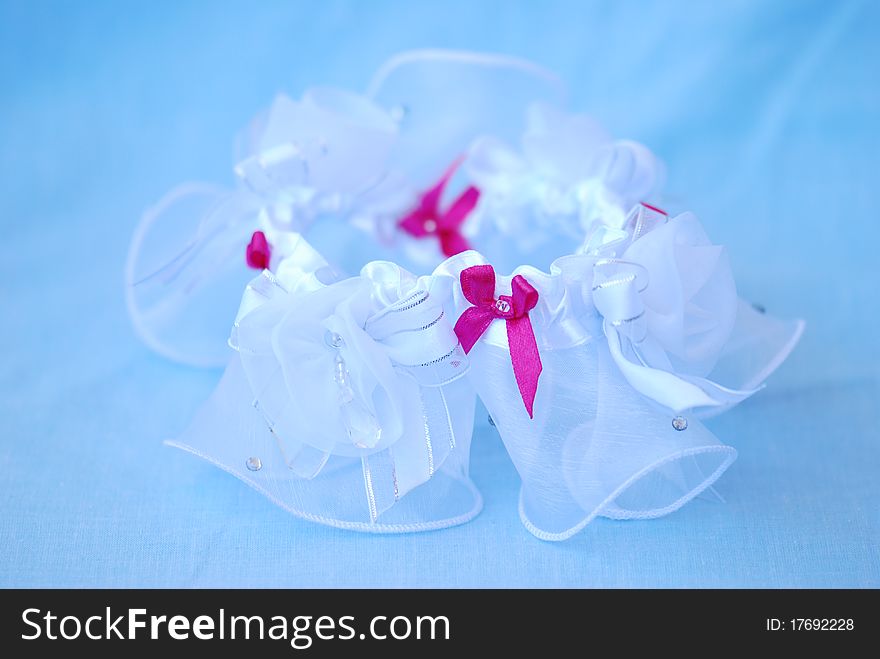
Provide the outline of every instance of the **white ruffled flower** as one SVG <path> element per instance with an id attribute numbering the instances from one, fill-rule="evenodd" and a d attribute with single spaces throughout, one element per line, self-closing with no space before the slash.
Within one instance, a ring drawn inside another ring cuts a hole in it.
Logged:
<path id="1" fill-rule="evenodd" d="M 631 244 L 623 254 L 623 260 L 641 265 L 647 272 L 647 286 L 640 296 L 645 306 L 648 332 L 665 352 L 676 371 L 704 377 L 710 372 L 730 336 L 736 317 L 738 299 L 734 280 L 725 249 L 721 246 L 712 244 L 696 216 L 691 213 L 684 213 L 650 231 Z"/>
<path id="2" fill-rule="evenodd" d="M 665 215 L 654 213 L 662 222 L 629 227 L 628 247 L 617 241 L 607 244 L 612 256 L 594 253 L 592 300 L 602 317 L 611 355 L 621 372 L 636 390 L 666 407 L 678 411 L 694 408 L 718 407 L 739 402 L 753 393 L 755 389 L 734 390 L 707 379 L 729 340 L 736 320 L 738 301 L 733 277 L 724 248 L 711 244 L 695 215 L 685 213 L 667 221 Z"/>
<path id="3" fill-rule="evenodd" d="M 311 272 L 319 272 L 309 254 L 309 272 L 293 272 L 283 264 L 277 279 L 266 273 L 251 283 L 231 340 L 241 354 L 242 363 L 264 416 L 281 439 L 295 436 L 318 450 L 335 455 L 359 455 L 360 449 L 380 450 L 391 446 L 407 434 L 422 437 L 425 422 L 420 418 L 415 432 L 412 425 L 412 411 L 421 409 L 418 384 L 437 386 L 464 374 L 467 359 L 452 355 L 459 343 L 441 307 L 449 282 L 416 277 L 391 263 L 373 262 L 358 276 L 324 286 Z M 431 363 L 429 371 L 421 367 Z"/>
<path id="4" fill-rule="evenodd" d="M 547 104 L 534 104 L 529 108 L 527 128 L 519 151 L 494 138 L 486 137 L 475 141 L 465 165 L 469 175 L 482 192 L 479 215 L 505 233 L 524 235 L 530 243 L 537 237 L 560 233 L 580 239 L 587 227 L 599 219 L 612 224 L 620 223 L 631 204 L 646 197 L 657 188 L 662 176 L 662 165 L 642 144 L 624 140 L 613 140 L 601 125 L 589 116 L 565 113 Z"/>
<path id="5" fill-rule="evenodd" d="M 249 189 L 261 197 L 264 205 L 260 217 L 261 229 L 267 233 L 271 243 L 278 232 L 300 230 L 319 215 L 350 210 L 380 182 L 387 173 L 389 155 L 398 138 L 398 126 L 389 113 L 363 96 L 336 88 L 313 88 L 306 92 L 301 100 L 295 101 L 284 95 L 278 95 L 269 111 L 263 128 L 257 132 L 249 149 L 253 152 L 236 166 L 236 173 Z"/>

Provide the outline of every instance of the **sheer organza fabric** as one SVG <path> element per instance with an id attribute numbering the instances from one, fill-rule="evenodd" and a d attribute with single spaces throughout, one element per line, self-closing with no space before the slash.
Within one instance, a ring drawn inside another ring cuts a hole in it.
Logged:
<path id="1" fill-rule="evenodd" d="M 523 481 L 519 510 L 525 527 L 542 539 L 561 540 L 571 536 L 598 515 L 617 519 L 657 517 L 673 511 L 710 486 L 736 457 L 735 449 L 722 443 L 698 421 L 701 414 L 728 407 L 756 391 L 753 385 L 788 354 L 802 328 L 757 314 L 742 314 L 723 249 L 712 249 L 713 258 L 684 258 L 690 249 L 711 247 L 694 215 L 684 213 L 636 239 L 618 261 L 603 254 L 582 253 L 557 259 L 547 273 L 528 266 L 497 279 L 497 295 L 509 294 L 513 275 L 523 275 L 540 295 L 530 316 L 543 364 L 532 419 L 524 410 L 511 364 L 510 350 L 502 323 L 494 323 L 467 356 L 462 353 L 451 327 L 469 305 L 461 292 L 460 273 L 488 261 L 474 250 L 447 259 L 428 276 L 417 277 L 389 262 L 369 262 L 356 277 L 337 279 L 303 238 L 276 276 L 264 272 L 248 287 L 230 343 L 238 350 L 212 399 L 175 445 L 212 460 L 301 517 L 342 527 L 381 532 L 426 530 L 464 522 L 478 512 L 481 500 L 466 471 L 476 395 L 484 402 Z M 641 273 L 633 288 L 643 309 L 625 324 L 609 321 L 609 304 L 596 305 L 610 262 Z M 335 344 L 339 343 L 351 380 L 351 398 L 339 399 Z M 757 344 L 763 359 L 743 360 L 735 356 Z M 357 415 L 345 413 L 352 401 L 359 406 Z M 253 457 L 263 466 L 253 471 Z"/>
<path id="2" fill-rule="evenodd" d="M 228 364 L 219 386 L 185 432 L 170 444 L 206 458 L 302 518 L 343 528 L 376 532 L 424 531 L 464 523 L 478 514 L 483 502 L 467 471 L 476 398 L 484 403 L 523 481 L 518 510 L 526 529 L 545 541 L 567 539 L 599 515 L 617 519 L 657 517 L 672 512 L 713 484 L 737 456 L 699 421 L 753 395 L 796 345 L 804 324 L 770 318 L 738 298 L 726 252 L 710 241 L 695 215 L 672 216 L 640 200 L 658 197 L 664 167 L 643 145 L 611 138 L 594 120 L 565 111 L 565 89 L 553 75 L 529 63 L 502 57 L 433 50 L 400 55 L 382 67 L 364 95 L 317 87 L 297 101 L 282 97 L 242 135 L 234 191 L 196 183 L 177 190 L 145 216 L 133 243 L 126 274 L 129 311 L 145 342 L 166 356 L 195 365 Z M 487 264 L 497 271 L 495 297 L 510 295 L 512 277 L 521 276 L 538 292 L 538 304 L 528 314 L 542 362 L 532 418 L 525 410 L 503 321 L 494 321 L 466 355 L 453 328 L 470 304 L 462 293 L 461 276 L 466 269 Z M 461 231 L 476 248 L 442 260 L 437 243 L 401 233 L 398 222 L 450 162 L 462 163 L 451 186 L 477 185 L 481 199 Z M 243 249 L 253 230 L 264 231 L 273 250 L 268 269 L 258 274 L 243 267 Z M 521 263 L 551 263 L 546 270 Z"/>

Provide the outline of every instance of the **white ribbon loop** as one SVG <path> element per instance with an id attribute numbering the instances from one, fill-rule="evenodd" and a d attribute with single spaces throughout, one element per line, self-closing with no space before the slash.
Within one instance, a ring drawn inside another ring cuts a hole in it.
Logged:
<path id="1" fill-rule="evenodd" d="M 395 367 L 408 373 L 422 386 L 442 386 L 464 375 L 468 369 L 468 359 L 461 347 L 438 296 L 432 295 L 425 289 L 420 289 L 411 295 L 390 306 L 367 320 L 365 329 L 373 338 L 384 346 Z"/>
<path id="2" fill-rule="evenodd" d="M 640 293 L 647 288 L 647 273 L 644 268 L 635 264 L 617 260 L 609 259 L 597 261 L 594 267 L 592 294 L 593 302 L 599 312 L 614 329 L 636 343 L 643 341 L 648 330 L 645 315 L 646 309 Z"/>
<path id="3" fill-rule="evenodd" d="M 627 249 L 632 244 L 644 235 L 668 222 L 668 216 L 664 211 L 643 202 L 635 205 L 620 223 L 614 214 L 605 215 L 592 224 L 588 230 L 583 244 L 579 251 L 584 254 L 611 258 L 620 257 Z"/>

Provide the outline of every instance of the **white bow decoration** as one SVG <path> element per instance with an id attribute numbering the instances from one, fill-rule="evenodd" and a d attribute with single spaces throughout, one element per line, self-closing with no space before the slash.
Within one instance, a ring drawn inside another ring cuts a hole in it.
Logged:
<path id="1" fill-rule="evenodd" d="M 738 390 L 725 387 L 706 378 L 729 337 L 736 317 L 737 296 L 723 248 L 710 244 L 695 216 L 688 212 L 669 221 L 627 222 L 624 248 L 619 236 L 607 244 L 615 247 L 607 253 L 623 252 L 621 257 L 599 258 L 593 268 L 592 301 L 604 320 L 603 326 L 611 355 L 621 372 L 637 391 L 676 412 L 694 408 L 710 408 L 736 403 L 755 393 L 758 389 Z"/>
<path id="2" fill-rule="evenodd" d="M 455 436 L 443 388 L 466 373 L 468 362 L 442 306 L 451 284 L 446 278 L 415 277 L 392 263 L 374 262 L 365 267 L 360 276 L 326 284 L 329 274 L 317 253 L 302 240 L 299 251 L 283 265 L 277 276 L 265 271 L 248 286 L 229 344 L 238 351 L 257 406 L 281 447 L 290 470 L 304 478 L 316 478 L 332 456 L 359 457 L 364 461 L 364 474 L 369 480 L 370 512 L 373 519 L 411 489 L 431 478 L 455 447 Z"/>

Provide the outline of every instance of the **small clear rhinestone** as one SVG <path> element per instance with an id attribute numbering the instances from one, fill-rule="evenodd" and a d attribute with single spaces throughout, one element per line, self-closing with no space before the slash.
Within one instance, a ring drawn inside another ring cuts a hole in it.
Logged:
<path id="1" fill-rule="evenodd" d="M 502 299 L 498 299 L 494 307 L 501 313 L 507 313 L 510 311 L 511 307 L 508 301 Z"/>
<path id="2" fill-rule="evenodd" d="M 437 230 L 437 223 L 434 219 L 429 219 L 424 222 L 424 228 L 426 232 L 432 233 Z"/>
<path id="3" fill-rule="evenodd" d="M 488 422 L 492 427 L 496 427 L 496 425 L 494 419 L 493 419 L 490 414 L 487 418 L 488 418 Z"/>
<path id="4" fill-rule="evenodd" d="M 257 471 L 261 470 L 262 466 L 261 460 L 257 457 L 249 457 L 246 462 L 247 468 L 251 471 Z"/>
<path id="5" fill-rule="evenodd" d="M 345 343 L 343 338 L 338 334 L 329 330 L 327 330 L 324 337 L 325 343 L 329 346 L 333 348 L 341 348 Z"/>
<path id="6" fill-rule="evenodd" d="M 677 431 L 682 431 L 686 430 L 688 426 L 688 422 L 686 418 L 681 416 L 677 416 L 673 418 L 672 423 L 673 428 Z"/>

